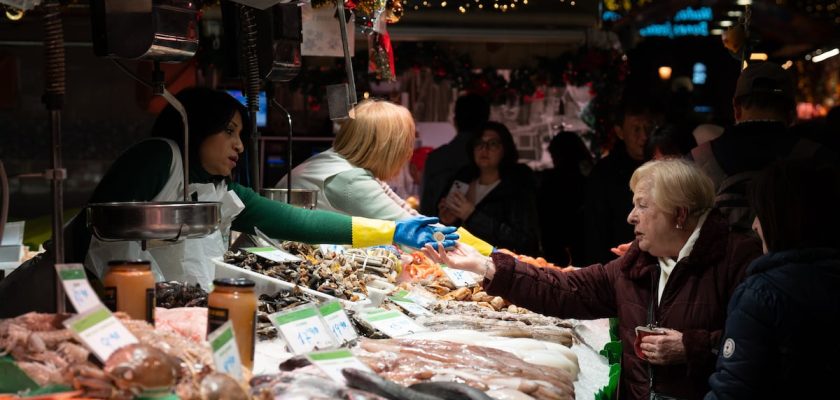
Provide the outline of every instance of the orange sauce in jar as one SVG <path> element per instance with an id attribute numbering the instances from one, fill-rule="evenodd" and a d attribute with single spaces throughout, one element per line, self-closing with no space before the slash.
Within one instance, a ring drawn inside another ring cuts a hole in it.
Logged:
<path id="1" fill-rule="evenodd" d="M 254 355 L 257 301 L 257 297 L 254 291 L 255 282 L 245 278 L 225 278 L 213 280 L 214 290 L 208 295 L 208 334 L 214 331 L 227 321 L 231 320 L 241 360 L 243 365 L 249 368 L 253 368 Z"/>
<path id="2" fill-rule="evenodd" d="M 103 280 L 104 288 L 103 302 L 113 311 L 122 311 L 129 315 L 132 319 L 145 320 L 150 323 L 154 324 L 155 293 L 155 280 L 151 270 L 151 265 L 149 261 L 141 260 L 113 260 L 108 262 L 108 270 Z"/>

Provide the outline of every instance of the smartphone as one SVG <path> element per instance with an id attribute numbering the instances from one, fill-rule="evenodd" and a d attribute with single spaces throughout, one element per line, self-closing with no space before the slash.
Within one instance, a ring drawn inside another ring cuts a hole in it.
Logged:
<path id="1" fill-rule="evenodd" d="M 447 196 L 448 197 L 449 197 L 455 192 L 459 193 L 465 196 L 469 188 L 468 184 L 464 182 L 455 180 L 453 183 Z"/>
<path id="2" fill-rule="evenodd" d="M 455 180 L 453 183 L 446 198 L 446 202 L 447 206 L 450 206 L 452 200 L 453 194 L 457 192 L 464 196 L 466 196 L 469 186 L 467 183 L 460 181 Z"/>

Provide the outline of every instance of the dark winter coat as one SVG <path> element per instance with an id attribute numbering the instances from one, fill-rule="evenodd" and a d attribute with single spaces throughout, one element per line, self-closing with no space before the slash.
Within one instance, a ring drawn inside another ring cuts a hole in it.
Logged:
<path id="1" fill-rule="evenodd" d="M 598 162 L 593 168 L 586 186 L 584 205 L 584 233 L 585 257 L 579 265 L 587 265 L 597 263 L 605 263 L 615 258 L 610 249 L 624 243 L 630 242 L 634 238 L 633 227 L 627 223 L 627 217 L 633 207 L 632 199 L 633 194 L 629 187 L 629 182 L 633 173 L 643 162 L 630 158 L 623 142 L 618 142 L 607 157 Z"/>
<path id="2" fill-rule="evenodd" d="M 532 170 L 523 164 L 519 164 L 502 174 L 499 184 L 488 193 L 481 201 L 476 204 L 473 213 L 464 221 L 460 221 L 460 225 L 478 237 L 498 248 L 505 248 L 520 254 L 537 254 L 539 250 L 539 226 L 536 202 L 536 181 Z M 446 188 L 445 197 L 454 180 L 469 183 L 478 177 L 473 167 L 466 167 L 459 172 Z"/>
<path id="3" fill-rule="evenodd" d="M 730 302 L 723 343 L 717 363 L 717 370 L 709 380 L 711 391 L 705 399 L 744 399 L 795 398 L 810 399 L 836 396 L 835 381 L 840 375 L 840 348 L 836 344 L 837 330 L 840 326 L 840 250 L 823 248 L 794 250 L 768 254 L 756 260 L 748 269 L 748 278 L 737 289 Z"/>
<path id="4" fill-rule="evenodd" d="M 648 324 L 648 309 L 656 296 L 660 272 L 657 258 L 639 249 L 635 241 L 625 255 L 605 265 L 598 264 L 567 273 L 529 266 L 503 254 L 493 253 L 496 270 L 493 279 L 483 282 L 489 294 L 501 296 L 515 304 L 540 313 L 565 318 L 591 319 L 617 317 L 619 322 L 619 337 L 623 344 L 622 373 L 619 394 L 622 399 L 649 399 L 649 364 L 634 354 L 635 327 Z M 702 398 L 708 390 L 708 377 L 713 371 L 719 342 L 726 317 L 726 306 L 735 288 L 742 279 L 748 263 L 760 255 L 760 244 L 757 239 L 730 232 L 726 222 L 715 209 L 708 216 L 691 253 L 676 264 L 663 291 L 661 303 L 654 307 L 654 319 L 659 326 L 681 331 L 688 360 L 686 364 L 652 367 L 654 392 L 679 398 L 692 399 Z"/>

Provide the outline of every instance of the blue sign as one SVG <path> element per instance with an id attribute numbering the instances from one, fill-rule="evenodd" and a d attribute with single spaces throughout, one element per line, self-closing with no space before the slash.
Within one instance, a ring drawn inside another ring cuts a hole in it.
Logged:
<path id="1" fill-rule="evenodd" d="M 694 10 L 691 6 L 686 8 L 678 11 L 673 19 L 675 22 L 692 21 L 713 21 L 713 13 L 711 7 L 702 7 Z"/>
<path id="2" fill-rule="evenodd" d="M 618 13 L 614 11 L 606 10 L 602 15 L 602 20 L 605 21 L 610 22 L 617 21 L 622 18 L 621 14 Z"/>
<path id="3" fill-rule="evenodd" d="M 678 11 L 673 18 L 673 21 L 668 21 L 658 24 L 652 24 L 644 27 L 639 30 L 640 37 L 667 37 L 669 38 L 691 36 L 709 36 L 709 22 L 713 20 L 713 13 L 711 7 L 702 7 L 695 9 L 691 7 L 687 7 Z"/>
<path id="4" fill-rule="evenodd" d="M 669 21 L 662 24 L 653 24 L 645 27 L 639 30 L 640 37 L 667 37 L 669 38 L 691 36 L 709 36 L 709 31 L 708 22 L 704 21 L 691 24 L 673 24 Z"/>
<path id="5" fill-rule="evenodd" d="M 692 83 L 698 85 L 705 84 L 707 76 L 707 70 L 706 66 L 702 63 L 697 63 L 693 64 Z"/>

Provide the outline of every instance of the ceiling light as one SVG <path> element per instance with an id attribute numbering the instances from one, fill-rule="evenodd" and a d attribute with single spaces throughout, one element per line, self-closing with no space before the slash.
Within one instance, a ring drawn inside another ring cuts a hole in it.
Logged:
<path id="1" fill-rule="evenodd" d="M 765 61 L 768 59 L 768 55 L 765 53 L 751 53 L 749 59 L 752 61 Z"/>
<path id="2" fill-rule="evenodd" d="M 672 72 L 672 68 L 669 66 L 662 66 L 658 68 L 658 72 L 659 76 L 662 80 L 666 80 L 670 79 Z"/>
<path id="3" fill-rule="evenodd" d="M 711 29 L 710 32 L 711 35 L 721 35 L 725 32 L 721 29 L 717 29 Z"/>
<path id="4" fill-rule="evenodd" d="M 729 27 L 733 25 L 733 22 L 729 20 L 723 20 L 719 22 L 719 25 L 722 27 Z"/>
<path id="5" fill-rule="evenodd" d="M 833 49 L 814 56 L 813 56 L 811 60 L 812 62 L 816 63 L 820 62 L 837 55 L 840 54 L 840 49 L 836 48 Z"/>
<path id="6" fill-rule="evenodd" d="M 729 11 L 727 12 L 727 16 L 732 17 L 739 17 L 743 15 L 742 11 L 737 11 L 737 10 L 735 11 Z"/>
<path id="7" fill-rule="evenodd" d="M 781 67 L 786 70 L 790 68 L 793 64 L 794 63 L 790 60 L 787 60 L 783 65 L 782 63 Z"/>
<path id="8" fill-rule="evenodd" d="M 737 5 L 742 6 L 747 6 L 752 4 L 752 0 L 737 0 L 736 3 Z"/>

